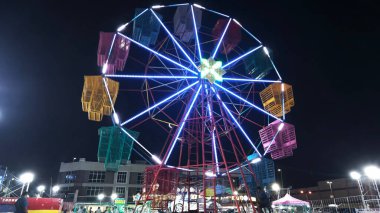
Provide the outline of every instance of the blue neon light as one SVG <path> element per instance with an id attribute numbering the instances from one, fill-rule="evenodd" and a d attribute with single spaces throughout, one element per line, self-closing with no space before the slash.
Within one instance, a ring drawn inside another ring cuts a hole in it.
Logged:
<path id="1" fill-rule="evenodd" d="M 218 93 L 216 93 L 215 89 L 212 87 L 211 87 L 213 91 L 216 95 L 218 99 L 222 105 L 225 110 L 229 115 L 237 126 L 238 126 L 240 130 L 252 146 L 254 149 L 260 156 L 261 158 L 261 154 L 260 153 L 254 144 L 244 130 L 233 115 L 225 104 L 221 99 Z"/>
<path id="2" fill-rule="evenodd" d="M 196 84 L 200 82 L 198 81 L 194 83 L 179 91 L 163 100 L 151 107 L 150 107 L 147 109 L 134 116 L 121 124 L 121 126 L 122 126 L 130 122 L 140 116 L 148 112 L 153 109 L 169 100 L 178 95 L 189 89 L 195 85 Z"/>
<path id="3" fill-rule="evenodd" d="M 280 130 L 277 130 L 276 134 L 274 136 L 269 145 L 265 151 L 263 155 L 265 156 L 268 151 L 269 150 L 271 146 L 278 134 Z"/>
<path id="4" fill-rule="evenodd" d="M 215 56 L 223 39 L 228 28 L 232 19 L 230 18 L 226 26 L 220 39 L 216 47 L 212 56 L 212 58 L 215 58 Z"/>
<path id="5" fill-rule="evenodd" d="M 255 82 L 270 83 L 279 83 L 282 81 L 278 80 L 273 80 L 257 79 L 252 79 L 236 78 L 224 78 L 223 76 L 223 80 L 230 81 L 236 81 L 251 82 Z"/>
<path id="6" fill-rule="evenodd" d="M 199 59 L 203 58 L 202 57 L 200 46 L 199 39 L 197 31 L 197 28 L 195 18 L 193 7 L 193 5 L 191 5 L 191 7 L 193 22 L 194 28 L 196 40 L 198 48 Z"/>
<path id="7" fill-rule="evenodd" d="M 164 28 L 167 33 L 171 38 L 174 43 L 176 44 L 186 57 L 197 70 L 197 67 L 190 57 L 189 56 L 182 47 L 176 40 L 174 37 L 166 27 L 163 23 L 158 17 L 155 12 L 151 9 L 150 9 L 153 14 L 160 23 L 163 28 Z"/>
<path id="8" fill-rule="evenodd" d="M 186 67 L 165 56 L 146 46 L 132 39 L 127 36 L 124 35 L 120 33 L 117 33 L 121 36 L 128 39 L 139 46 L 142 47 L 147 50 L 163 58 L 184 69 L 196 75 L 198 75 L 198 73 Z"/>
<path id="9" fill-rule="evenodd" d="M 165 76 L 147 75 L 122 75 L 106 74 L 105 77 L 123 78 L 142 78 L 161 79 L 198 79 L 198 77 L 196 76 Z"/>
<path id="10" fill-rule="evenodd" d="M 278 120 L 283 121 L 279 118 L 278 118 L 264 110 L 248 101 L 244 99 L 227 89 L 220 85 L 216 83 L 213 84 L 215 85 L 222 89 L 228 93 L 232 95 L 242 101 L 246 103 L 252 107 L 253 107 L 258 110 L 275 119 Z"/>
<path id="11" fill-rule="evenodd" d="M 192 101 L 190 106 L 187 111 L 184 118 L 183 119 L 177 132 L 177 134 L 170 149 L 166 158 L 164 162 L 164 164 L 166 164 L 170 156 L 175 145 L 182 130 L 184 126 L 185 122 L 187 119 L 194 104 L 202 87 L 201 83 Z"/>
<path id="12" fill-rule="evenodd" d="M 214 125 L 214 126 L 211 127 L 212 135 L 213 150 L 214 152 L 215 160 L 217 167 L 217 172 L 219 175 L 220 170 L 219 169 L 219 163 L 217 154 L 215 138 L 215 132 L 214 127 L 215 125 L 213 119 L 213 118 L 211 120 L 211 121 Z M 209 116 L 212 117 L 214 117 L 213 116 L 209 102 L 207 104 L 208 106 Z M 207 94 L 207 91 L 206 92 Z"/>
<path id="13" fill-rule="evenodd" d="M 262 47 L 262 45 L 259 46 L 251 50 L 235 59 L 226 64 L 222 66 L 223 69 L 228 66 L 229 66 L 237 61 L 250 54 Z"/>

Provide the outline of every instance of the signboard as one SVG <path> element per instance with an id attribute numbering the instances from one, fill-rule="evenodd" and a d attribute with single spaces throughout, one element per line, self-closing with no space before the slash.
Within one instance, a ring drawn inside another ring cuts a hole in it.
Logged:
<path id="1" fill-rule="evenodd" d="M 125 198 L 117 198 L 114 200 L 114 204 L 117 205 L 125 205 Z"/>

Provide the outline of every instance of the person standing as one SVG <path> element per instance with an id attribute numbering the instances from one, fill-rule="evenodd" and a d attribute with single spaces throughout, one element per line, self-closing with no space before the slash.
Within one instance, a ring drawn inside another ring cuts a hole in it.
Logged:
<path id="1" fill-rule="evenodd" d="M 256 193 L 256 197 L 258 204 L 258 209 L 259 213 L 264 213 L 266 208 L 267 210 L 268 208 L 269 213 L 272 213 L 272 210 L 270 201 L 269 197 L 266 193 L 261 187 L 257 187 Z"/>
<path id="2" fill-rule="evenodd" d="M 102 213 L 101 209 L 100 208 L 99 206 L 95 212 L 96 213 Z"/>
<path id="3" fill-rule="evenodd" d="M 16 210 L 15 213 L 28 213 L 28 208 L 27 210 L 28 204 L 27 197 L 28 199 L 29 195 L 27 191 L 26 191 L 24 192 L 23 192 L 22 196 L 16 201 L 15 206 Z"/>

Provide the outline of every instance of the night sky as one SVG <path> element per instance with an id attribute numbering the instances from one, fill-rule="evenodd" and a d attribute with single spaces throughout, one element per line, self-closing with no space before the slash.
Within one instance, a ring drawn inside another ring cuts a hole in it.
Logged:
<path id="1" fill-rule="evenodd" d="M 201 5 L 233 16 L 257 36 L 267 46 L 271 48 L 275 62 L 285 81 L 293 86 L 296 104 L 287 120 L 296 126 L 298 146 L 293 157 L 275 162 L 283 170 L 284 184 L 292 187 L 313 185 L 315 181 L 347 176 L 350 169 L 358 169 L 368 163 L 380 163 L 379 86 L 380 37 L 378 8 L 373 1 L 356 1 L 356 3 L 323 1 L 235 1 L 196 1 Z M 17 174 L 27 170 L 35 171 L 37 175 L 37 182 L 48 181 L 51 176 L 55 179 L 61 161 L 71 161 L 73 157 L 84 157 L 95 162 L 98 142 L 97 129 L 102 125 L 111 125 L 109 118 L 101 123 L 88 121 L 86 113 L 82 112 L 80 99 L 83 85 L 83 76 L 100 73 L 96 63 L 96 55 L 99 31 L 113 31 L 119 26 L 132 18 L 136 7 L 148 7 L 155 4 L 169 4 L 169 1 L 123 1 L 24 1 L 7 1 L 1 3 L 0 12 L 0 165 L 6 165 Z"/>

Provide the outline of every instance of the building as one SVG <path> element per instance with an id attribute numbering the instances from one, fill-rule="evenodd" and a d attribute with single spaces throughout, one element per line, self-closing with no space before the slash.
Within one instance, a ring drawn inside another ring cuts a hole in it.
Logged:
<path id="1" fill-rule="evenodd" d="M 105 195 L 105 202 L 109 201 L 112 193 L 116 193 L 119 198 L 125 198 L 128 202 L 132 202 L 132 196 L 138 192 L 142 191 L 145 167 L 150 166 L 144 162 L 146 161 L 137 161 L 134 163 L 129 162 L 125 165 L 121 165 L 118 172 L 114 172 L 106 171 L 103 163 L 86 161 L 86 158 L 80 158 L 79 161 L 66 163 L 62 162 L 60 166 L 58 178 L 58 183 L 61 188 L 60 193 L 64 196 L 66 201 L 89 202 L 97 202 L 97 196 L 102 193 Z"/>
<path id="2" fill-rule="evenodd" d="M 357 181 L 350 178 L 342 178 L 338 179 L 328 180 L 322 181 L 318 181 L 316 186 L 308 187 L 293 189 L 291 191 L 291 195 L 299 199 L 306 200 L 320 200 L 334 198 L 348 197 L 352 196 L 356 196 L 360 195 L 360 193 Z M 368 195 L 377 195 L 373 188 L 372 182 L 367 179 L 362 179 L 363 187 L 363 194 Z"/>
<path id="3" fill-rule="evenodd" d="M 256 188 L 259 186 L 268 190 L 270 190 L 271 185 L 275 182 L 276 179 L 275 174 L 275 167 L 273 159 L 263 158 L 260 162 L 253 164 L 251 164 L 252 169 L 255 175 L 255 178 L 251 173 L 251 172 L 248 168 L 244 168 L 245 180 L 248 186 L 251 195 L 255 195 L 256 193 Z M 243 183 L 243 181 L 241 177 L 240 178 L 240 182 Z"/>

